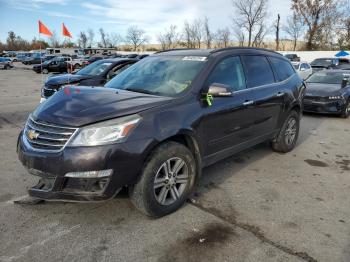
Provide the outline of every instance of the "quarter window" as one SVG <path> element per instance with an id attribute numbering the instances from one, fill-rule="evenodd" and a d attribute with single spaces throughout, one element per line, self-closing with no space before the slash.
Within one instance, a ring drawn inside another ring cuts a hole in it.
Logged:
<path id="1" fill-rule="evenodd" d="M 271 84 L 275 82 L 274 76 L 269 63 L 266 57 L 264 56 L 242 56 L 244 66 L 246 71 L 247 83 L 247 87 L 250 88 L 264 85 Z"/>
<path id="2" fill-rule="evenodd" d="M 270 60 L 277 74 L 278 79 L 279 81 L 283 81 L 293 75 L 295 72 L 292 66 L 288 61 L 281 59 L 273 57 L 270 57 Z M 303 68 L 303 63 L 301 68 Z"/>
<path id="3" fill-rule="evenodd" d="M 239 57 L 230 57 L 224 59 L 218 63 L 207 79 L 207 87 L 214 83 L 224 84 L 230 87 L 231 91 L 236 91 L 241 90 L 246 88 L 244 71 Z"/>

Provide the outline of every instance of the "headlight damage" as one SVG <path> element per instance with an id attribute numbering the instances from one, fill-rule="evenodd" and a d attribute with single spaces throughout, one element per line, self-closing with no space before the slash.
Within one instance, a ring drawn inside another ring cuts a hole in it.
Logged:
<path id="1" fill-rule="evenodd" d="M 106 121 L 84 127 L 79 129 L 75 136 L 73 137 L 68 146 L 92 146 L 123 142 L 140 121 L 141 117 L 138 115 L 133 115 L 115 119 Z"/>

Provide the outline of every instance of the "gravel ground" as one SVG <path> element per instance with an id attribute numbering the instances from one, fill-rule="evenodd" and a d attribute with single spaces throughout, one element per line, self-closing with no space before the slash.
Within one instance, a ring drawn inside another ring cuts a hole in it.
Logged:
<path id="1" fill-rule="evenodd" d="M 135 210 L 124 191 L 113 200 L 97 203 L 46 203 L 38 205 L 17 205 L 12 201 L 25 195 L 26 189 L 36 182 L 36 178 L 28 174 L 19 162 L 15 151 L 17 136 L 28 115 L 37 105 L 40 98 L 41 76 L 29 70 L 18 68 L 0 71 L 0 210 L 0 261 L 175 261 L 343 261 L 350 262 L 350 119 L 312 115 L 305 115 L 302 120 L 300 137 L 296 149 L 288 154 L 279 154 L 272 152 L 267 144 L 262 144 L 204 169 L 201 182 L 192 201 L 175 213 L 160 219 L 149 219 Z"/>

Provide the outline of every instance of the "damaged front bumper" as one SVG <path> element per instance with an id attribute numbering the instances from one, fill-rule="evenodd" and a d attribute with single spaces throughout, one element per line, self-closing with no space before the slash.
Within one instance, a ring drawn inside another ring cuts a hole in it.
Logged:
<path id="1" fill-rule="evenodd" d="M 39 177 L 38 184 L 29 189 L 29 195 L 38 198 L 48 200 L 79 201 L 97 201 L 106 200 L 112 198 L 125 186 L 135 183 L 138 176 L 141 172 L 143 164 L 144 157 L 142 153 L 149 141 L 144 141 L 144 143 L 128 143 L 89 147 L 67 147 L 59 153 L 43 152 L 33 149 L 21 132 L 18 139 L 17 148 L 18 157 L 29 173 Z M 94 174 L 91 176 L 92 172 L 104 172 L 102 176 Z"/>

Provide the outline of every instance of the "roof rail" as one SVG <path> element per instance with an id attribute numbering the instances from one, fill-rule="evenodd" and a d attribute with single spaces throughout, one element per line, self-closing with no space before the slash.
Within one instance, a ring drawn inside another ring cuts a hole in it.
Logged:
<path id="1" fill-rule="evenodd" d="M 162 53 L 166 52 L 175 51 L 190 50 L 201 50 L 197 48 L 175 48 L 173 49 L 169 49 L 155 52 L 154 54 Z"/>
<path id="2" fill-rule="evenodd" d="M 269 49 L 253 47 L 224 47 L 226 48 L 221 48 L 212 50 L 210 53 L 215 53 L 228 50 L 246 49 L 257 50 L 270 52 L 280 54 L 282 57 L 283 55 L 273 50 Z"/>

